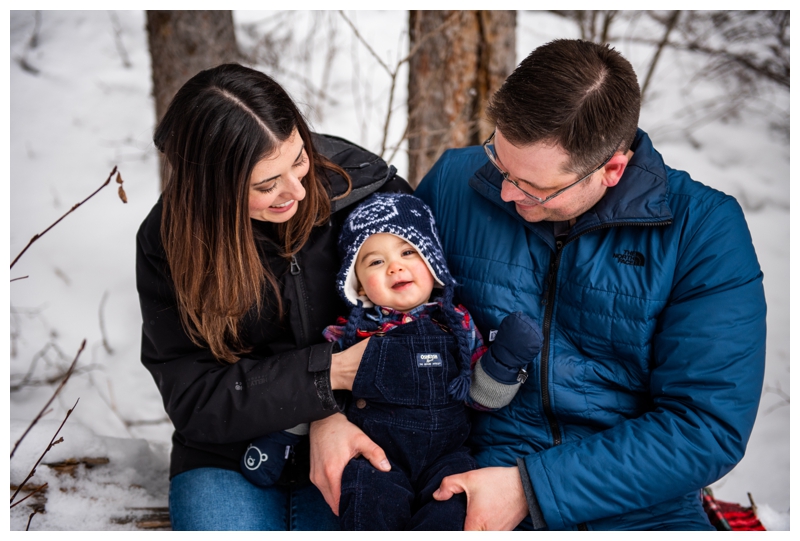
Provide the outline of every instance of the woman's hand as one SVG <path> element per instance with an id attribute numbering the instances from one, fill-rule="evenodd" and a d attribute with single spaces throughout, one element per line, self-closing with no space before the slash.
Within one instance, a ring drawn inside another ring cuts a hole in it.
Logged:
<path id="1" fill-rule="evenodd" d="M 361 360 L 370 338 L 366 338 L 347 349 L 338 353 L 332 354 L 332 358 L 330 370 L 331 390 L 352 390 L 353 381 L 360 365 Z"/>
<path id="2" fill-rule="evenodd" d="M 343 414 L 337 413 L 329 417 L 310 424 L 310 480 L 321 492 L 334 514 L 338 516 L 342 473 L 349 460 L 358 456 L 363 456 L 378 470 L 389 471 L 391 467 L 383 450 L 355 425 L 349 422 Z"/>

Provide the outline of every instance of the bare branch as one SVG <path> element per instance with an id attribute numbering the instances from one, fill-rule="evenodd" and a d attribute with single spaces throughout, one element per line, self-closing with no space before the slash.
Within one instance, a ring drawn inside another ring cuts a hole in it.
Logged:
<path id="1" fill-rule="evenodd" d="M 777 395 L 780 401 L 764 411 L 764 415 L 769 414 L 778 409 L 782 407 L 790 406 L 790 395 L 781 389 L 780 382 L 776 386 L 766 385 L 764 387 L 764 394 L 769 393 Z"/>
<path id="2" fill-rule="evenodd" d="M 27 58 L 29 51 L 37 47 L 39 42 L 39 33 L 41 25 L 41 11 L 37 10 L 34 13 L 34 26 L 31 35 L 21 56 L 15 56 L 15 59 L 23 70 L 35 75 L 39 74 L 40 70 L 28 62 Z"/>
<path id="3" fill-rule="evenodd" d="M 62 389 L 69 379 L 81 353 L 84 349 L 86 344 L 85 338 L 82 342 L 78 351 L 63 380 L 54 393 L 39 413 L 30 424 L 13 447 L 10 457 L 13 458 L 15 452 L 23 440 L 33 427 L 42 417 L 45 413 L 47 409 Z"/>
<path id="4" fill-rule="evenodd" d="M 387 106 L 386 119 L 385 117 L 381 149 L 379 154 L 382 158 L 386 150 L 386 146 L 388 137 L 388 132 L 393 111 L 392 109 L 396 84 L 398 70 L 395 70 L 391 75 L 391 84 L 389 94 L 389 102 Z"/>
<path id="5" fill-rule="evenodd" d="M 69 417 L 76 407 L 79 400 L 78 399 L 73 407 L 67 411 L 64 419 L 58 429 L 52 437 L 50 442 L 42 454 L 36 462 L 26 478 L 20 485 L 12 496 L 10 501 L 13 505 L 14 500 L 18 494 L 30 479 L 34 476 L 36 469 L 50 449 L 55 445 L 63 441 L 63 438 L 56 440 L 56 438 Z"/>
<path id="6" fill-rule="evenodd" d="M 63 371 L 52 376 L 36 379 L 31 378 L 29 373 L 22 380 L 17 383 L 10 385 L 10 392 L 14 393 L 19 391 L 26 387 L 50 386 L 57 382 L 66 375 L 67 371 Z M 71 375 L 78 375 L 105 368 L 102 364 L 93 364 L 85 365 L 74 369 Z"/>
<path id="7" fill-rule="evenodd" d="M 388 66 L 372 48 L 369 44 L 361 35 L 358 30 L 352 22 L 346 15 L 343 10 L 339 10 L 338 12 L 344 19 L 351 28 L 359 41 L 361 41 L 370 53 L 376 60 L 386 71 L 390 76 L 390 77 L 394 77 L 392 70 Z"/>
<path id="8" fill-rule="evenodd" d="M 48 487 L 48 483 L 44 483 L 44 484 L 38 487 L 37 487 L 30 493 L 26 496 L 20 500 L 12 504 L 11 504 L 10 508 L 12 508 L 20 504 L 26 500 L 27 499 L 39 492 L 42 491 Z"/>
<path id="9" fill-rule="evenodd" d="M 104 348 L 108 354 L 113 354 L 114 350 L 110 346 L 107 337 L 104 320 L 104 311 L 103 311 L 105 303 L 108 297 L 108 291 L 105 291 L 101 300 L 98 312 L 99 322 L 102 340 L 102 344 Z"/>
<path id="10" fill-rule="evenodd" d="M 121 28 L 118 17 L 114 11 L 108 11 L 110 17 L 114 34 L 114 39 L 116 48 L 122 60 L 123 66 L 126 68 L 131 68 L 132 66 L 121 38 Z"/>
<path id="11" fill-rule="evenodd" d="M 19 277 L 11 279 L 10 282 L 12 282 L 20 280 L 29 278 L 29 276 L 27 275 L 25 276 Z"/>
<path id="12" fill-rule="evenodd" d="M 618 12 L 615 10 L 608 10 L 603 13 L 604 18 L 603 23 L 602 31 L 600 37 L 600 43 L 608 43 L 609 39 L 610 29 L 616 16 Z"/>
<path id="13" fill-rule="evenodd" d="M 643 101 L 657 63 L 663 50 L 669 41 L 669 37 L 677 22 L 681 12 L 682 11 L 678 10 L 672 14 L 667 23 L 662 39 L 659 43 L 651 61 L 643 84 L 641 90 L 641 97 Z"/>
<path id="14" fill-rule="evenodd" d="M 35 515 L 40 512 L 38 510 L 34 509 L 32 513 L 30 514 L 26 527 L 26 531 L 28 531 L 33 517 Z"/>
<path id="15" fill-rule="evenodd" d="M 392 70 L 377 54 L 367 41 L 363 38 L 354 24 L 346 15 L 343 10 L 339 10 L 340 14 L 351 28 L 357 38 L 366 48 L 369 52 L 386 71 L 389 75 L 391 79 L 387 109 L 385 117 L 380 151 L 379 154 L 383 158 L 387 150 L 387 146 L 389 129 L 393 112 L 394 98 L 398 75 L 401 66 L 409 61 L 419 50 L 424 43 L 431 37 L 437 34 L 454 21 L 459 16 L 460 12 L 455 11 L 449 16 L 438 26 L 421 37 L 415 44 L 404 58 L 398 61 Z M 403 136 L 394 148 L 392 158 L 394 157 L 400 145 L 406 136 L 408 126 L 406 126 Z"/>
<path id="16" fill-rule="evenodd" d="M 409 124 L 410 123 L 406 122 L 406 126 L 403 133 L 400 138 L 397 142 L 392 148 L 392 153 L 386 161 L 391 164 L 393 160 L 404 140 L 407 138 L 409 129 Z"/>
<path id="17" fill-rule="evenodd" d="M 782 86 L 788 88 L 790 87 L 790 79 L 788 71 L 782 72 L 778 69 L 766 64 L 758 64 L 751 58 L 746 55 L 732 53 L 723 49 L 717 49 L 696 43 L 683 44 L 673 43 L 669 44 L 675 48 L 687 50 L 695 52 L 701 52 L 713 56 L 718 56 L 737 64 L 752 72 L 757 74 Z"/>
<path id="18" fill-rule="evenodd" d="M 34 27 L 30 38 L 28 44 L 29 48 L 32 49 L 36 48 L 38 45 L 39 34 L 41 25 L 41 11 L 37 9 L 34 13 Z"/>
<path id="19" fill-rule="evenodd" d="M 68 215 L 79 207 L 95 195 L 106 186 L 109 184 L 113 176 L 117 171 L 117 166 L 115 166 L 104 183 L 95 191 L 82 201 L 76 204 L 57 220 L 41 233 L 35 235 L 20 253 L 15 257 L 10 266 L 11 269 L 20 258 L 34 242 L 44 235 Z"/>

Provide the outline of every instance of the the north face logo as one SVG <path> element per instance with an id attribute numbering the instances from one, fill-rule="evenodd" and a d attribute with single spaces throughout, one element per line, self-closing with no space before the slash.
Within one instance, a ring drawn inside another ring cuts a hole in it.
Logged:
<path id="1" fill-rule="evenodd" d="M 639 252 L 630 250 L 625 250 L 624 253 L 614 253 L 613 257 L 617 259 L 618 263 L 635 266 L 644 266 L 645 262 L 645 256 Z"/>

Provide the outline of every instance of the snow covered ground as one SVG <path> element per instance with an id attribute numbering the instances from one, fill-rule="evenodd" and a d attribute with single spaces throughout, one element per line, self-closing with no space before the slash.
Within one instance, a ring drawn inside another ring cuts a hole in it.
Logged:
<path id="1" fill-rule="evenodd" d="M 11 271 L 10 278 L 28 277 L 10 284 L 10 385 L 20 387 L 10 394 L 10 444 L 14 443 L 53 392 L 43 381 L 68 367 L 84 337 L 88 341 L 75 373 L 52 407 L 11 460 L 10 483 L 21 483 L 74 402 L 81 399 L 60 434 L 65 439 L 46 456 L 45 463 L 85 457 L 108 457 L 109 465 L 78 466 L 74 476 L 57 474 L 48 467 L 39 467 L 32 484 L 49 483 L 47 513 L 33 516 L 31 530 L 79 530 L 132 529 L 133 523 L 117 523 L 130 507 L 166 507 L 168 457 L 171 429 L 152 378 L 139 362 L 140 316 L 134 278 L 135 232 L 159 194 L 156 152 L 150 139 L 155 122 L 144 11 L 42 12 L 35 45 L 31 41 L 35 25 L 33 11 L 10 12 L 10 259 L 16 256 L 32 237 L 101 185 L 116 164 L 121 172 L 129 203 L 120 202 L 113 183 L 34 244 Z M 692 142 L 680 131 L 694 103 L 720 94 L 717 86 L 692 79 L 697 59 L 665 52 L 653 81 L 655 90 L 644 108 L 641 121 L 670 166 L 688 170 L 694 178 L 736 196 L 744 207 L 764 273 L 769 315 L 765 393 L 745 460 L 713 487 L 718 498 L 750 505 L 746 493 L 751 492 L 768 529 L 788 530 L 790 509 L 789 244 L 789 143 L 769 128 L 771 121 L 789 114 L 789 96 L 778 92 L 753 101 L 729 122 L 714 121 L 694 131 Z M 343 136 L 378 151 L 390 79 L 337 13 L 234 12 L 240 44 L 253 48 L 253 35 L 275 26 L 279 34 L 293 30 L 272 73 L 304 107 L 315 130 Z M 391 67 L 406 53 L 406 12 L 350 12 L 365 39 Z M 577 29 L 555 16 L 523 11 L 518 24 L 518 58 L 554 37 L 577 37 Z M 405 124 L 405 75 L 401 70 L 389 140 L 392 144 L 400 138 Z M 615 44 L 641 74 L 653 53 L 647 48 L 625 41 Z M 23 503 L 10 512 L 10 530 L 24 530 L 31 510 Z M 407 161 L 402 148 L 393 160 L 403 175 Z M 308 93 L 308 80 L 325 93 Z"/>

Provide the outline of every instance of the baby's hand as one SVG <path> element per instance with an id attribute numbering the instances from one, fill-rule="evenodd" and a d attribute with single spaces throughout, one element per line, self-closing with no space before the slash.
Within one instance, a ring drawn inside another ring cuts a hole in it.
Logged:
<path id="1" fill-rule="evenodd" d="M 504 318 L 499 327 L 495 340 L 481 359 L 481 365 L 484 371 L 494 380 L 506 384 L 517 384 L 521 368 L 526 368 L 539 353 L 542 346 L 543 338 L 539 325 L 524 313 L 520 312 L 515 312 Z"/>

